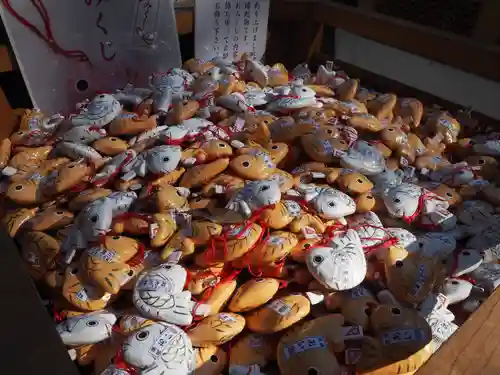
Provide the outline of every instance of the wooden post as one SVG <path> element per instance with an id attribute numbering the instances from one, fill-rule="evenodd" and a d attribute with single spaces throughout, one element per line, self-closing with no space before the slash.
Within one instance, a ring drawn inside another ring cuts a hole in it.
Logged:
<path id="1" fill-rule="evenodd" d="M 358 8 L 364 11 L 375 11 L 377 0 L 358 0 Z"/>
<path id="2" fill-rule="evenodd" d="M 10 58 L 8 47 L 4 45 L 0 45 L 0 73 L 9 72 L 13 70 L 13 67 L 12 62 Z"/>
<path id="3" fill-rule="evenodd" d="M 473 37 L 478 40 L 486 42 L 490 44 L 497 44 L 500 40 L 500 0 L 483 0 L 483 1 L 474 32 L 473 33 Z"/>

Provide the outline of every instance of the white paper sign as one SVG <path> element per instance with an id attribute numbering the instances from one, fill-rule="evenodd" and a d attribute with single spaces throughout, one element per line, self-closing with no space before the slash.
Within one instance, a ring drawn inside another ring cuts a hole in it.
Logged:
<path id="1" fill-rule="evenodd" d="M 195 5 L 195 57 L 206 60 L 218 57 L 230 60 L 237 60 L 243 53 L 247 53 L 253 58 L 260 60 L 264 55 L 266 44 L 270 0 L 196 0 Z"/>
<path id="2" fill-rule="evenodd" d="M 129 83 L 139 86 L 147 86 L 149 74 L 156 71 L 164 71 L 181 65 L 181 60 L 174 11 L 173 0 L 66 0 L 62 1 L 36 0 L 9 0 L 12 6 L 10 11 L 4 6 L 0 6 L 0 12 L 28 89 L 35 106 L 48 113 L 60 112 L 67 113 L 75 111 L 75 104 L 92 95 L 97 91 L 113 91 Z M 13 16 L 12 11 L 41 32 L 42 39 Z"/>

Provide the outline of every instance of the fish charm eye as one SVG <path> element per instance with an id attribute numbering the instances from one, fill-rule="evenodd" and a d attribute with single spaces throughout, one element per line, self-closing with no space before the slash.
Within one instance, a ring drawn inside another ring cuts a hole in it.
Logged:
<path id="1" fill-rule="evenodd" d="M 139 341 L 144 341 L 149 336 L 149 332 L 147 331 L 142 331 L 138 333 L 137 332 L 136 339 Z"/>
<path id="2" fill-rule="evenodd" d="M 314 256 L 313 261 L 314 263 L 319 264 L 324 260 L 323 256 L 317 255 L 318 256 Z"/>

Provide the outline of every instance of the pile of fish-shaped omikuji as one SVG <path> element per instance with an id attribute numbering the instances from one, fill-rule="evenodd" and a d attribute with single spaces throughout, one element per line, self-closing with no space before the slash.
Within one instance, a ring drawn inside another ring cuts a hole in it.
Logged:
<path id="1" fill-rule="evenodd" d="M 289 72 L 279 63 L 271 67 L 247 58 L 237 62 L 188 60 L 183 68 L 152 76 L 149 88 L 126 87 L 113 94 L 101 94 L 78 107 L 77 113 L 67 118 L 57 115 L 49 117 L 36 110 L 22 112 L 18 129 L 1 144 L 2 190 L 8 210 L 1 223 L 15 240 L 34 279 L 50 287 L 58 333 L 77 363 L 92 366 L 95 374 L 190 374 L 217 375 L 226 371 L 233 375 L 262 374 L 412 374 L 458 329 L 455 313 L 463 317 L 475 310 L 500 283 L 500 188 L 496 187 L 500 134 L 476 135 L 465 139 L 459 121 L 443 109 L 425 109 L 420 100 L 373 92 L 326 63 L 314 75 L 305 64 Z"/>

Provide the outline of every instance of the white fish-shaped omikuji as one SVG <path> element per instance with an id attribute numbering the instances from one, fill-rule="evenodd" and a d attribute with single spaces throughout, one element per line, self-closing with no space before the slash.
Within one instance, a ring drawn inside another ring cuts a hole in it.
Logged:
<path id="1" fill-rule="evenodd" d="M 71 346 L 75 346 L 93 344 L 103 341 L 111 337 L 113 325 L 117 322 L 117 317 L 111 312 L 104 310 L 72 317 L 60 323 L 55 327 L 65 345 Z"/>
<path id="2" fill-rule="evenodd" d="M 476 234 L 468 239 L 466 244 L 466 248 L 479 252 L 483 255 L 485 262 L 496 262 L 500 260 L 500 215 L 493 215 L 491 224 L 483 228 Z"/>
<path id="3" fill-rule="evenodd" d="M 91 181 L 94 185 L 99 187 L 105 185 L 109 180 L 117 175 L 122 171 L 123 167 L 129 163 L 137 157 L 137 152 L 133 150 L 129 149 L 115 156 L 102 167 L 99 172 L 92 177 Z"/>
<path id="4" fill-rule="evenodd" d="M 138 88 L 134 87 L 130 82 L 122 89 L 117 89 L 113 95 L 120 103 L 128 105 L 137 106 L 141 104 L 145 99 L 149 98 L 152 94 L 152 90 L 145 88 Z"/>
<path id="5" fill-rule="evenodd" d="M 457 208 L 456 215 L 459 221 L 464 224 L 474 228 L 483 228 L 483 229 L 487 226 L 492 224 L 495 220 L 495 208 L 489 203 L 483 200 L 475 200 L 471 199 L 465 201 Z"/>
<path id="6" fill-rule="evenodd" d="M 267 111 L 279 111 L 296 109 L 319 106 L 318 104 L 315 91 L 304 85 L 302 80 L 298 79 L 289 86 L 281 87 L 276 90 L 278 94 L 275 99 L 267 106 Z"/>
<path id="7" fill-rule="evenodd" d="M 389 189 L 384 192 L 383 197 L 384 203 L 390 215 L 396 218 L 400 218 L 404 220 L 411 221 L 415 220 L 418 215 L 423 214 L 428 214 L 437 210 L 442 209 L 446 210 L 449 206 L 447 201 L 426 189 L 422 188 L 417 185 L 406 183 L 400 185 Z"/>
<path id="8" fill-rule="evenodd" d="M 346 168 L 352 169 L 367 176 L 376 175 L 383 172 L 386 168 L 385 159 L 378 149 L 366 141 L 358 140 L 347 152 L 341 159 L 341 165 Z"/>
<path id="9" fill-rule="evenodd" d="M 70 142 L 62 141 L 56 144 L 55 149 L 57 153 L 61 155 L 66 156 L 74 160 L 82 158 L 94 164 L 98 165 L 103 161 L 103 157 L 93 148 L 89 145 Z"/>
<path id="10" fill-rule="evenodd" d="M 133 146 L 145 142 L 149 143 L 150 142 L 153 144 L 158 140 L 163 132 L 169 128 L 169 126 L 165 125 L 161 125 L 163 126 L 158 126 L 155 128 L 151 130 L 146 131 L 136 136 L 131 138 L 128 143 L 129 143 L 129 146 Z"/>
<path id="11" fill-rule="evenodd" d="M 188 291 L 183 291 L 187 276 L 187 272 L 182 266 L 174 264 L 163 264 L 143 272 L 138 278 L 134 287 L 133 296 L 133 302 L 136 308 L 145 316 L 157 320 L 161 320 L 169 323 L 181 325 L 188 325 L 192 323 L 193 318 L 193 314 L 202 316 L 209 312 L 209 306 L 191 301 L 191 293 Z"/>
<path id="12" fill-rule="evenodd" d="M 195 363 L 195 354 L 190 340 L 187 334 L 180 328 L 174 325 L 162 322 L 157 322 L 141 329 L 128 337 L 122 345 L 123 357 L 126 363 L 139 369 L 141 375 L 148 375 L 152 374 L 165 375 L 186 375 L 194 371 Z"/>
<path id="13" fill-rule="evenodd" d="M 430 173 L 429 177 L 431 180 L 440 182 L 452 187 L 458 187 L 468 183 L 475 179 L 473 168 L 468 166 L 467 162 L 460 162 L 462 163 L 453 164 L 441 167 L 437 170 Z"/>
<path id="14" fill-rule="evenodd" d="M 455 278 L 447 278 L 441 287 L 441 292 L 446 296 L 449 305 L 458 303 L 463 301 L 467 299 L 471 293 L 474 286 L 472 283 L 466 280 Z"/>
<path id="15" fill-rule="evenodd" d="M 386 228 L 387 233 L 393 238 L 397 240 L 398 241 L 396 245 L 401 246 L 399 247 L 407 248 L 417 241 L 417 237 L 412 233 L 406 229 L 398 227 L 389 227 L 391 228 Z"/>
<path id="16" fill-rule="evenodd" d="M 384 191 L 385 189 L 394 187 L 399 185 L 403 183 L 404 173 L 401 169 L 393 170 L 387 168 L 380 173 L 375 175 L 370 176 L 370 180 L 374 183 L 377 191 Z"/>
<path id="17" fill-rule="evenodd" d="M 452 336 L 459 327 L 452 321 L 456 318 L 455 317 L 452 312 L 447 309 L 449 302 L 444 294 L 430 294 L 426 300 L 422 302 L 418 309 L 421 316 L 425 318 L 431 329 L 432 333 L 432 341 L 433 345 L 432 348 L 433 352 L 436 352 L 442 344 Z"/>
<path id="18" fill-rule="evenodd" d="M 194 117 L 183 121 L 181 125 L 170 126 L 166 129 L 160 134 L 160 138 L 164 143 L 173 145 L 181 143 L 188 140 L 192 140 L 199 136 L 209 126 L 213 125 L 213 123 L 207 120 L 198 117 Z"/>
<path id="19" fill-rule="evenodd" d="M 107 134 L 106 130 L 102 128 L 94 126 L 89 125 L 85 126 L 81 126 L 72 128 L 66 132 L 65 132 L 61 139 L 66 142 L 72 142 L 77 144 L 81 144 L 88 145 L 106 136 Z"/>
<path id="20" fill-rule="evenodd" d="M 413 253 L 417 252 L 428 257 L 437 257 L 441 259 L 448 257 L 455 249 L 457 244 L 456 239 L 455 232 L 452 231 L 448 232 L 429 232 L 417 236 L 416 241 L 406 246 L 407 251 Z"/>
<path id="21" fill-rule="evenodd" d="M 364 280 L 367 270 L 367 265 L 360 238 L 356 232 L 350 229 L 345 232 L 336 232 L 333 237 L 326 244 L 312 248 L 306 255 L 306 263 L 309 270 L 313 277 L 324 286 L 329 289 L 336 290 L 345 290 L 353 288 L 360 284 Z"/>
<path id="22" fill-rule="evenodd" d="M 473 151 L 479 155 L 500 156 L 500 140 L 496 139 L 497 140 L 487 140 L 483 142 L 479 143 L 475 143 L 472 147 Z"/>
<path id="23" fill-rule="evenodd" d="M 143 152 L 134 158 L 122 167 L 122 172 L 126 174 L 121 179 L 128 180 L 132 179 L 137 176 L 144 177 L 149 173 L 160 175 L 169 173 L 176 169 L 181 159 L 181 150 L 180 146 L 158 146 Z"/>
<path id="24" fill-rule="evenodd" d="M 237 211 L 248 217 L 256 210 L 277 203 L 281 200 L 281 193 L 279 185 L 275 180 L 260 180 L 256 181 L 252 181 L 248 183 L 241 189 L 237 191 L 229 201 L 225 207 L 231 210 Z"/>
<path id="25" fill-rule="evenodd" d="M 483 263 L 477 268 L 473 271 L 471 275 L 479 285 L 485 289 L 488 293 L 492 293 L 500 284 L 500 264 L 496 263 Z"/>
<path id="26" fill-rule="evenodd" d="M 221 107 L 226 108 L 236 113 L 242 113 L 246 112 L 251 108 L 249 103 L 247 101 L 245 96 L 240 93 L 237 92 L 221 96 L 216 99 L 216 105 Z"/>
<path id="27" fill-rule="evenodd" d="M 118 100 L 113 97 L 113 95 L 105 94 L 100 94 L 90 101 L 86 106 L 82 108 L 79 114 L 71 117 L 71 123 L 75 126 L 91 125 L 95 126 L 102 127 L 110 123 L 122 111 L 122 107 Z"/>
<path id="28" fill-rule="evenodd" d="M 174 68 L 165 73 L 154 73 L 149 78 L 150 87 L 153 92 L 153 98 L 156 112 L 161 111 L 168 112 L 170 101 L 182 99 L 188 88 L 192 85 L 194 78 L 190 73 L 182 69 Z"/>
<path id="29" fill-rule="evenodd" d="M 390 238 L 381 221 L 377 215 L 374 212 L 370 211 L 365 213 L 352 215 L 348 220 L 348 228 L 355 230 L 358 234 L 364 249 L 367 250 L 373 249 L 380 245 L 382 245 L 390 239 Z"/>
<path id="30" fill-rule="evenodd" d="M 317 212 L 319 216 L 326 220 L 341 219 L 346 216 L 353 214 L 356 210 L 356 205 L 353 199 L 348 195 L 336 189 L 328 187 L 321 187 L 311 184 L 303 184 L 298 187 L 299 191 L 304 194 L 304 199 L 308 202 L 309 206 Z"/>
<path id="31" fill-rule="evenodd" d="M 128 370 L 121 368 L 118 366 L 114 364 L 111 364 L 99 373 L 96 373 L 96 375 L 133 375 Z"/>
<path id="32" fill-rule="evenodd" d="M 137 194 L 133 192 L 112 192 L 109 196 L 98 199 L 85 206 L 76 218 L 74 224 L 70 228 L 68 235 L 64 239 L 61 246 L 61 252 L 66 253 L 74 249 L 79 249 L 87 247 L 88 243 L 109 232 L 114 217 L 116 217 L 127 212 L 132 204 L 137 198 Z"/>

